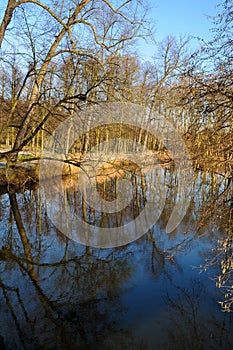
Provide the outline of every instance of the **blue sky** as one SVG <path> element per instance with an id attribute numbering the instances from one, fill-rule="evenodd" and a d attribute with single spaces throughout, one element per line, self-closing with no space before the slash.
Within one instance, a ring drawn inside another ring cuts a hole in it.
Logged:
<path id="1" fill-rule="evenodd" d="M 150 12 L 150 17 L 155 27 L 155 38 L 157 42 L 161 41 L 168 35 L 172 34 L 178 37 L 181 34 L 185 34 L 202 38 L 206 40 L 211 39 L 211 35 L 210 30 L 213 26 L 211 20 L 206 17 L 216 15 L 221 9 L 216 7 L 218 4 L 223 2 L 223 0 L 149 0 L 150 5 L 154 8 Z M 150 58 L 154 53 L 155 49 L 153 45 L 145 45 L 143 42 L 139 47 L 141 54 L 143 53 L 144 58 Z M 197 47 L 198 43 L 197 40 L 192 40 L 192 47 Z"/>
<path id="2" fill-rule="evenodd" d="M 189 34 L 189 35 L 202 38 L 206 40 L 211 39 L 210 29 L 212 28 L 212 24 L 211 20 L 207 18 L 207 15 L 214 16 L 220 9 L 215 8 L 218 4 L 223 2 L 225 0 L 147 0 L 152 8 L 150 12 L 150 18 L 155 28 L 155 38 L 157 42 L 161 41 L 168 35 L 172 34 L 178 37 L 181 34 Z M 142 40 L 138 46 L 139 55 L 146 59 L 150 59 L 154 54 L 156 49 L 154 45 L 146 45 Z M 7 0 L 0 0 L 0 19 L 1 19 L 6 6 Z M 197 40 L 192 40 L 192 47 L 197 47 L 198 43 Z"/>

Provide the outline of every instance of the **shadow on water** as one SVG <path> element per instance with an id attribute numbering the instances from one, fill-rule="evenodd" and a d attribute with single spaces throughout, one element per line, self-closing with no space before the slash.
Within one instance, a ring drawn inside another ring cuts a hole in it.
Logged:
<path id="1" fill-rule="evenodd" d="M 177 174 L 168 169 L 163 169 L 163 179 L 167 198 L 164 209 L 158 221 L 147 233 L 137 240 L 127 245 L 109 249 L 102 249 L 85 246 L 67 238 L 54 226 L 47 214 L 42 191 L 38 187 L 19 193 L 10 191 L 1 195 L 0 218 L 0 236 L 1 240 L 0 261 L 0 349 L 7 349 L 164 349 L 231 349 L 233 345 L 232 326 L 232 313 L 222 313 L 218 302 L 222 297 L 222 291 L 215 287 L 215 279 L 219 272 L 218 260 L 208 265 L 208 261 L 213 261 L 213 254 L 217 255 L 217 242 L 227 235 L 230 208 L 227 204 L 229 198 L 227 183 L 220 179 L 207 174 L 198 174 L 195 179 L 193 196 L 187 213 L 179 227 L 170 234 L 166 234 L 165 227 L 174 204 L 177 186 Z M 144 175 L 136 179 L 134 171 L 125 175 L 132 184 L 132 199 L 127 207 L 119 212 L 106 215 L 100 211 L 95 211 L 83 201 L 82 195 L 77 189 L 77 184 L 69 179 L 64 183 L 65 199 L 65 206 L 88 222 L 104 227 L 119 226 L 135 218 L 144 207 L 152 179 Z M 117 177 L 98 183 L 98 192 L 109 201 L 117 197 Z M 224 209 L 220 204 L 222 192 L 226 205 Z M 57 192 L 56 206 L 62 202 Z M 200 265 L 209 267 L 201 273 Z M 66 215 L 62 204 L 60 215 Z"/>

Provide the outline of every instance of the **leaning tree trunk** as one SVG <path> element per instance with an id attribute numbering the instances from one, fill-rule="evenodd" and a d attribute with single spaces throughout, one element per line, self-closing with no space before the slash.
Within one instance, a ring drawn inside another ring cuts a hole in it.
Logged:
<path id="1" fill-rule="evenodd" d="M 32 132 L 32 129 L 30 125 L 31 121 L 31 116 L 39 99 L 40 95 L 40 89 L 49 66 L 53 58 L 56 53 L 56 50 L 64 37 L 69 30 L 71 25 L 75 23 L 76 19 L 82 8 L 86 6 L 91 0 L 84 0 L 78 5 L 77 5 L 72 15 L 69 19 L 66 25 L 61 29 L 60 33 L 56 36 L 54 41 L 51 46 L 44 60 L 38 73 L 37 72 L 36 80 L 33 87 L 30 101 L 28 109 L 17 133 L 13 147 L 11 152 L 9 158 L 11 162 L 17 162 L 18 154 L 27 143 L 31 140 L 30 136 L 30 132 Z M 48 118 L 45 118 L 44 122 L 40 123 L 41 128 Z M 21 0 L 22 2 L 25 0 Z"/>

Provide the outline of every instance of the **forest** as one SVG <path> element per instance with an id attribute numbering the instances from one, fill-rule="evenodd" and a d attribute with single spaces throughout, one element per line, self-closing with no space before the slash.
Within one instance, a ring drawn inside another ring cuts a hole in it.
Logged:
<path id="1" fill-rule="evenodd" d="M 36 155 L 40 154 L 48 136 L 57 125 L 74 113 L 74 107 L 83 108 L 88 104 L 114 101 L 129 102 L 144 106 L 168 118 L 174 125 L 185 140 L 192 154 L 195 167 L 220 173 L 231 178 L 232 162 L 232 83 L 231 78 L 232 70 L 231 53 L 232 49 L 231 28 L 232 19 L 231 2 L 227 1 L 220 8 L 221 12 L 217 18 L 213 18 L 213 41 L 204 44 L 200 40 L 200 50 L 190 53 L 189 38 L 169 36 L 156 45 L 153 62 L 144 62 L 136 55 L 134 43 L 139 38 L 149 39 L 153 34 L 147 19 L 148 8 L 140 3 L 130 1 L 114 7 L 109 1 L 82 1 L 78 4 L 53 2 L 23 1 L 9 1 L 1 25 L 0 35 L 1 51 L 1 129 L 0 136 L 2 153 L 1 157 L 11 160 L 17 159 L 18 153 L 24 149 Z"/>

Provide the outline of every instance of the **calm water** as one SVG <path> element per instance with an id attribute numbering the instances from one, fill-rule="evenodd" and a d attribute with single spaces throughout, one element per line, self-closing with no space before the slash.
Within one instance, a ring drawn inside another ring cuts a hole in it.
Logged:
<path id="1" fill-rule="evenodd" d="M 214 249 L 218 246 L 218 239 L 224 238 L 226 233 L 223 227 L 223 215 L 219 208 L 209 206 L 214 195 L 224 190 L 225 182 L 202 173 L 196 177 L 190 207 L 184 219 L 177 229 L 170 234 L 166 234 L 165 228 L 175 201 L 177 175 L 166 170 L 163 174 L 167 190 L 165 207 L 159 220 L 147 233 L 137 240 L 122 247 L 107 249 L 88 247 L 67 238 L 55 227 L 47 213 L 41 188 L 28 189 L 21 193 L 3 193 L 0 198 L 0 248 L 0 339 L 1 349 L 146 349 L 233 349 L 233 314 L 222 312 L 218 302 L 223 298 L 223 291 L 216 287 L 216 278 L 219 272 L 219 258 L 205 270 L 200 269 L 200 265 L 207 263 L 217 255 Z M 100 212 L 94 214 L 91 208 L 82 204 L 82 196 L 76 189 L 75 184 L 65 186 L 66 207 L 75 209 L 81 217 L 93 224 L 105 227 L 119 225 L 136 217 L 145 204 L 147 194 L 150 190 L 151 178 L 145 177 L 136 183 L 134 174 L 129 174 L 133 187 L 132 201 L 129 206 L 118 215 L 112 214 L 106 216 Z M 108 200 L 115 196 L 116 187 L 114 180 L 98 185 L 98 192 Z M 63 215 L 64 207 L 59 208 L 59 193 L 54 203 L 58 212 Z"/>

